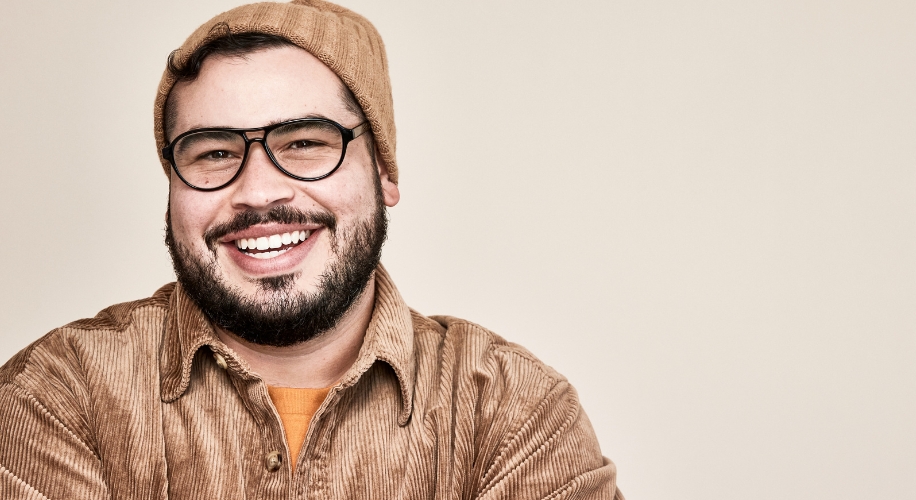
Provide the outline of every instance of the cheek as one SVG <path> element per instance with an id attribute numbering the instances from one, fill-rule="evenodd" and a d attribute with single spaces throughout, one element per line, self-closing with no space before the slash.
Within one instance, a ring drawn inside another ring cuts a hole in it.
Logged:
<path id="1" fill-rule="evenodd" d="M 370 201 L 373 197 L 364 193 L 360 190 L 355 189 L 355 185 L 348 183 L 338 183 L 333 186 L 329 183 L 318 190 L 311 190 L 309 196 L 322 210 L 327 211 L 334 215 L 339 227 L 345 227 L 355 220 L 366 218 L 367 210 L 371 209 Z"/>
<path id="2" fill-rule="evenodd" d="M 374 211 L 376 192 L 374 177 L 375 173 L 366 165 L 362 165 L 356 162 L 344 165 L 330 177 L 304 186 L 306 197 L 312 199 L 319 205 L 335 214 L 342 221 L 353 219 L 362 219 Z"/>
<path id="3" fill-rule="evenodd" d="M 216 196 L 207 196 L 215 193 L 203 193 L 192 190 L 183 185 L 177 187 L 173 184 L 170 189 L 169 200 L 169 210 L 173 233 L 178 241 L 188 244 L 204 244 L 201 237 L 212 222 L 215 207 L 214 203 Z"/>

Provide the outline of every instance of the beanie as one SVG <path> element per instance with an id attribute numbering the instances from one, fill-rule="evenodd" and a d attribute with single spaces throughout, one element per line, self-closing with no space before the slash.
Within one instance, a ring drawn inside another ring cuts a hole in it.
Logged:
<path id="1" fill-rule="evenodd" d="M 395 152 L 396 144 L 392 94 L 384 45 L 379 34 L 371 23 L 363 17 L 343 7 L 321 0 L 294 0 L 289 3 L 266 2 L 244 5 L 220 14 L 198 28 L 173 55 L 171 60 L 178 67 L 182 67 L 193 52 L 203 45 L 223 35 L 257 32 L 280 36 L 309 52 L 326 65 L 339 77 L 354 95 L 370 124 L 379 153 L 385 164 L 391 181 L 397 184 L 398 172 Z M 164 126 L 164 108 L 169 94 L 176 82 L 176 78 L 167 68 L 162 77 L 154 105 L 154 130 L 159 157 L 166 174 L 170 175 L 171 163 L 162 157 L 162 150 L 166 145 Z"/>

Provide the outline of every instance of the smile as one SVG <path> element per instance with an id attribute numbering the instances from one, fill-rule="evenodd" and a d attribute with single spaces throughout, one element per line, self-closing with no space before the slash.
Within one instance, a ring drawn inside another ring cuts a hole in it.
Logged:
<path id="1" fill-rule="evenodd" d="M 259 259 L 270 259 L 283 254 L 308 239 L 312 232 L 311 230 L 303 230 L 277 234 L 255 238 L 241 238 L 234 241 L 235 245 L 243 254 Z"/>

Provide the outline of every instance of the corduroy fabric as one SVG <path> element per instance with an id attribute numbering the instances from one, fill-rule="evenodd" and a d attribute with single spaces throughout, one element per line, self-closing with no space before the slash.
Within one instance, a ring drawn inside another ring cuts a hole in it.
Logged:
<path id="1" fill-rule="evenodd" d="M 614 464 L 602 457 L 593 431 L 569 382 L 523 349 L 472 323 L 449 317 L 425 317 L 407 308 L 383 267 L 376 272 L 376 305 L 357 361 L 331 390 L 314 416 L 293 471 L 282 427 L 263 382 L 237 355 L 218 340 L 210 324 L 177 284 L 165 286 L 148 299 L 112 306 L 94 317 L 54 330 L 12 358 L 0 371 L 0 498 L 7 499 L 201 499 L 205 498 L 310 499 L 518 499 L 623 498 L 616 486 Z M 264 465 L 267 454 L 279 451 L 283 459 L 280 469 L 272 472 Z M 214 352 L 226 358 L 226 370 L 215 361 Z"/>
<path id="2" fill-rule="evenodd" d="M 387 168 L 390 180 L 397 184 L 399 173 L 396 158 L 396 134 L 392 97 L 387 58 L 382 40 L 374 26 L 363 17 L 343 7 L 321 0 L 294 0 L 289 3 L 266 2 L 244 5 L 220 14 L 202 25 L 189 37 L 173 55 L 173 62 L 180 67 L 194 51 L 209 41 L 227 33 L 226 28 L 233 34 L 259 32 L 282 36 L 314 55 L 338 75 L 354 95 L 370 123 L 379 153 Z M 167 68 L 162 77 L 154 104 L 154 130 L 159 158 L 166 175 L 170 176 L 171 164 L 162 157 L 162 149 L 167 145 L 164 128 L 165 101 L 177 81 Z"/>

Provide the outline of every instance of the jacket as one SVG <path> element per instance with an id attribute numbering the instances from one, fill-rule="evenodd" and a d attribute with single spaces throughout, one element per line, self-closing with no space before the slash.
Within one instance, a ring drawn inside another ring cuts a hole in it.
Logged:
<path id="1" fill-rule="evenodd" d="M 290 457 L 280 419 L 269 398 L 265 383 L 217 337 L 209 321 L 177 284 L 167 284 L 149 298 L 108 307 L 93 318 L 80 320 L 48 333 L 12 358 L 0 370 L 0 499 L 289 499 L 293 498 L 426 499 L 507 499 L 624 498 L 616 488 L 614 464 L 602 456 L 594 433 L 570 383 L 527 351 L 472 323 L 449 317 L 426 317 L 408 308 L 382 266 L 377 269 L 374 311 L 358 358 L 315 414 L 299 455 Z"/>

